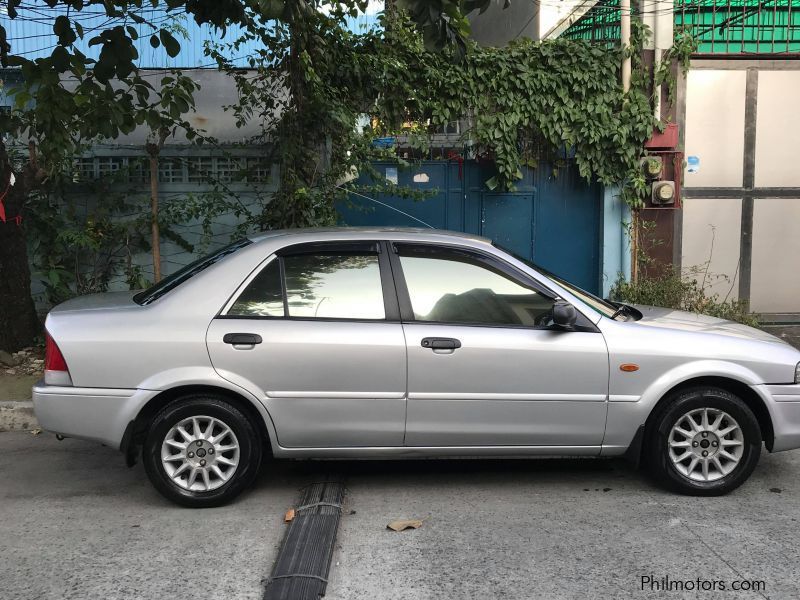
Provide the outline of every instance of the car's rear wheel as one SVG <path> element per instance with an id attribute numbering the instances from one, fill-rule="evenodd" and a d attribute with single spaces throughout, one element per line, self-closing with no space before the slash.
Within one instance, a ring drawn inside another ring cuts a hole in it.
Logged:
<path id="1" fill-rule="evenodd" d="M 755 415 L 740 398 L 722 389 L 711 387 L 699 387 L 682 391 L 675 396 L 667 399 L 654 417 L 648 432 L 647 447 L 647 461 L 655 477 L 666 486 L 685 494 L 711 496 L 725 494 L 740 486 L 750 475 L 758 462 L 762 441 L 761 431 Z"/>
<path id="2" fill-rule="evenodd" d="M 210 395 L 193 395 L 174 400 L 155 417 L 148 431 L 143 448 L 143 462 L 149 478 L 158 491 L 170 500 L 188 507 L 212 507 L 228 503 L 253 482 L 258 473 L 262 456 L 262 445 L 257 432 L 247 417 L 236 407 L 223 398 Z"/>

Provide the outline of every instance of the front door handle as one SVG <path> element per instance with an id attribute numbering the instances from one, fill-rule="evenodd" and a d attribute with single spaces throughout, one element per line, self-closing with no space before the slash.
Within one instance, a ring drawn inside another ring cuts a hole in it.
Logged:
<path id="1" fill-rule="evenodd" d="M 425 348 L 429 348 L 433 350 L 454 350 L 461 347 L 461 343 L 460 340 L 453 338 L 440 338 L 428 337 L 422 339 L 421 346 Z"/>
<path id="2" fill-rule="evenodd" d="M 223 338 L 223 342 L 227 344 L 231 344 L 235 346 L 251 346 L 262 343 L 262 338 L 259 334 L 245 333 L 226 333 Z"/>

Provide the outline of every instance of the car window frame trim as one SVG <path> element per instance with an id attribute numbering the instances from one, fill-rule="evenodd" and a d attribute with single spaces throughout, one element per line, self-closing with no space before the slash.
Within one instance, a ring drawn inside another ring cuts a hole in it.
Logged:
<path id="1" fill-rule="evenodd" d="M 385 240 L 362 240 L 304 242 L 293 244 L 277 249 L 256 266 L 237 288 L 229 299 L 214 318 L 218 319 L 277 320 L 368 323 L 401 323 L 398 295 L 390 264 L 389 250 Z M 311 254 L 329 254 L 344 255 L 350 253 L 359 255 L 370 254 L 377 254 L 385 317 L 379 319 L 361 318 L 293 316 L 289 314 L 288 297 L 285 272 L 284 257 Z M 228 314 L 238 299 L 252 282 L 274 259 L 279 261 L 281 291 L 283 300 L 284 312 L 283 316 L 261 315 L 234 315 Z"/>

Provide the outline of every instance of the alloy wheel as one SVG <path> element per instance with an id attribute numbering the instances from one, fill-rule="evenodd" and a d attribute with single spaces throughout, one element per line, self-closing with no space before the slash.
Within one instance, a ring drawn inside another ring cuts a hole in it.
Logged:
<path id="1" fill-rule="evenodd" d="M 719 480 L 732 472 L 739 464 L 744 453 L 745 441 L 741 427 L 735 419 L 724 411 L 716 408 L 704 407 L 687 412 L 677 420 L 671 430 L 667 441 L 670 458 L 675 469 L 683 476 L 693 481 L 708 482 Z"/>
<path id="2" fill-rule="evenodd" d="M 238 439 L 230 427 L 218 418 L 207 416 L 193 416 L 182 420 L 172 427 L 164 438 L 161 449 L 161 462 L 167 476 L 182 489 L 202 492 L 215 490 L 229 481 L 236 471 L 239 464 L 240 450 Z"/>

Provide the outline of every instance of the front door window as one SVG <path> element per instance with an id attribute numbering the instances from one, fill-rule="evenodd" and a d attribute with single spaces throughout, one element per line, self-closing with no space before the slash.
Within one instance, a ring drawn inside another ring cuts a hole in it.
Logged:
<path id="1" fill-rule="evenodd" d="M 427 322 L 522 326 L 546 326 L 554 301 L 532 287 L 523 284 L 466 253 L 444 250 L 434 253 L 409 249 L 402 252 L 400 260 L 415 320 Z"/>

